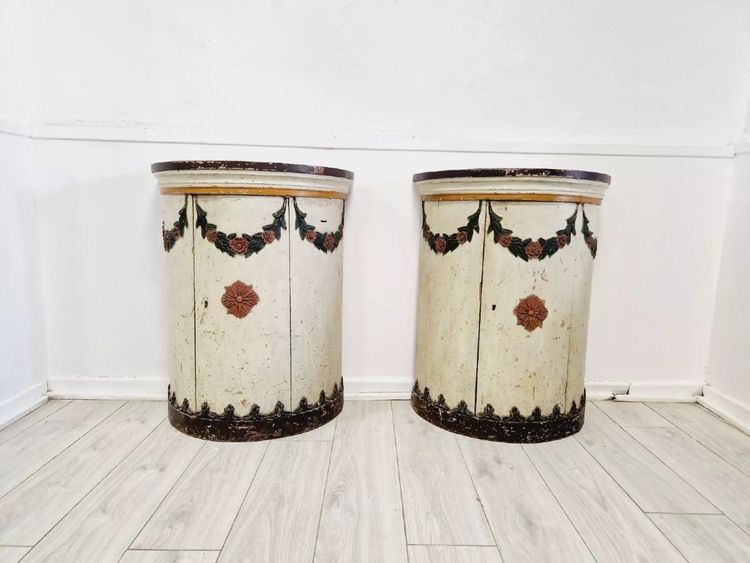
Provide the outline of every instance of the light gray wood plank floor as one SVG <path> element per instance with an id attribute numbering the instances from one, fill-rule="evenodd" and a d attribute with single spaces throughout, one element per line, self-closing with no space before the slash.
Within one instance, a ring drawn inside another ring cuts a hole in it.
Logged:
<path id="1" fill-rule="evenodd" d="M 411 411 L 408 402 L 347 402 L 336 424 L 292 439 L 246 444 L 217 444 L 186 437 L 168 426 L 164 404 L 132 401 L 51 401 L 0 431 L 0 563 L 42 561 L 113 563 L 320 562 L 432 562 L 503 563 L 530 561 L 750 561 L 750 438 L 695 404 L 588 403 L 585 429 L 575 437 L 540 445 L 498 444 L 457 436 L 430 426 Z"/>

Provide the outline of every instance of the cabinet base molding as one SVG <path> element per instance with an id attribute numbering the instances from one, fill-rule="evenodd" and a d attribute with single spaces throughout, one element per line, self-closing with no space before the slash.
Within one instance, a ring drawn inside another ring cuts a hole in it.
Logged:
<path id="1" fill-rule="evenodd" d="M 580 431 L 584 422 L 586 395 L 585 390 L 578 406 L 574 400 L 569 411 L 563 414 L 557 405 L 550 415 L 542 415 L 539 407 L 535 408 L 531 415 L 523 417 L 514 406 L 506 417 L 496 415 L 492 406 L 487 404 L 481 414 L 473 414 L 463 400 L 454 408 L 447 407 L 442 394 L 434 401 L 430 395 L 430 390 L 426 387 L 420 393 L 418 381 L 412 389 L 411 403 L 414 410 L 420 417 L 437 426 L 451 432 L 475 438 L 492 441 L 518 443 L 538 443 L 551 441 L 567 437 Z"/>
<path id="2" fill-rule="evenodd" d="M 228 442 L 239 442 L 258 441 L 285 437 L 302 433 L 315 429 L 329 422 L 338 416 L 343 409 L 343 379 L 340 384 L 334 384 L 333 392 L 329 397 L 321 390 L 319 402 L 310 405 L 304 396 L 295 410 L 287 411 L 281 402 L 277 402 L 275 409 L 271 413 L 261 414 L 255 404 L 247 415 L 237 417 L 233 405 L 227 405 L 222 413 L 212 412 L 208 404 L 204 402 L 199 411 L 192 411 L 186 398 L 182 404 L 178 404 L 174 393 L 168 387 L 168 418 L 174 428 L 188 435 L 205 440 Z"/>

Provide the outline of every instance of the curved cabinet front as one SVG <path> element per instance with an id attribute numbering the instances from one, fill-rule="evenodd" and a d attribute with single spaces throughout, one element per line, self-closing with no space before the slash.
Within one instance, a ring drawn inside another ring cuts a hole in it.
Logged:
<path id="1" fill-rule="evenodd" d="M 493 184 L 468 177 L 452 180 L 446 192 L 442 182 L 416 182 L 422 196 L 423 215 L 416 356 L 416 380 L 411 404 L 419 415 L 444 429 L 483 439 L 513 442 L 541 442 L 567 436 L 582 428 L 585 404 L 584 375 L 591 276 L 599 217 L 599 197 L 572 195 L 557 190 L 568 183 L 554 179 L 498 178 Z M 506 191 L 506 182 L 529 191 Z M 605 186 L 585 184 L 595 194 Z"/>
<path id="2" fill-rule="evenodd" d="M 169 416 L 173 426 L 186 433 L 208 440 L 245 441 L 282 437 L 310 430 L 332 420 L 343 407 L 343 385 L 341 377 L 341 316 L 344 192 L 322 195 L 317 192 L 284 191 L 275 186 L 272 195 L 242 195 L 207 193 L 189 188 L 162 190 L 165 249 L 167 253 L 168 305 L 172 347 Z M 185 217 L 178 229 L 177 217 Z"/>

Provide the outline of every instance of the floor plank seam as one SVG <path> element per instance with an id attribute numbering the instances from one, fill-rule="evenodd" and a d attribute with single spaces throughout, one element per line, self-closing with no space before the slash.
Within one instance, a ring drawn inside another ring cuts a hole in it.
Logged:
<path id="1" fill-rule="evenodd" d="M 578 529 L 558 497 L 554 493 L 552 489 L 542 473 L 534 462 L 533 458 L 528 453 L 525 446 L 523 444 L 521 448 L 527 458 L 547 489 L 550 495 L 555 501 L 570 524 L 573 530 L 575 530 L 582 542 L 586 547 L 593 560 L 597 561 L 590 546 L 579 529 Z M 502 558 L 502 553 L 500 553 L 500 554 Z"/>
<path id="2" fill-rule="evenodd" d="M 204 442 L 197 450 L 184 469 L 177 478 L 173 484 L 162 498 L 156 507 L 148 518 L 146 518 L 143 524 L 138 531 L 133 537 L 121 556 L 117 561 L 121 561 L 127 551 L 131 550 L 133 544 L 138 537 L 140 535 L 167 498 L 181 480 L 198 456 L 203 450 L 208 442 Z"/>
<path id="3" fill-rule="evenodd" d="M 249 493 L 268 452 L 270 442 L 266 442 L 266 446 L 254 472 L 253 477 L 250 481 L 248 486 L 239 505 L 238 509 L 232 522 L 228 529 L 220 550 L 220 554 L 217 558 L 217 562 L 226 545 L 226 542 L 230 535 L 236 523 L 238 517 L 247 499 Z"/>
<path id="4" fill-rule="evenodd" d="M 11 493 L 25 482 L 42 470 L 66 451 L 77 443 L 98 427 L 126 405 L 127 401 L 123 401 L 121 405 L 93 426 L 55 455 L 48 460 L 37 469 L 25 477 L 22 481 L 18 482 L 15 486 L 0 496 L 0 501 Z M 66 405 L 65 406 L 51 414 L 55 414 L 64 409 Z M 29 428 L 34 427 L 44 419 L 43 419 Z M 74 403 L 71 400 L 69 404 Z M 19 434 L 19 436 L 24 433 L 23 432 Z"/>
<path id="5" fill-rule="evenodd" d="M 717 455 L 712 452 L 706 448 L 696 440 L 688 433 L 684 431 L 680 428 L 675 426 L 674 429 L 675 430 L 683 434 L 700 445 L 702 447 L 714 455 L 715 455 Z M 742 525 L 733 517 L 727 514 L 722 510 L 717 507 L 716 507 L 720 514 L 724 516 L 737 526 L 741 527 L 742 529 Z M 658 458 L 658 457 L 657 453 L 652 450 L 645 444 L 644 444 L 639 440 L 638 440 L 643 446 L 645 448 L 651 453 Z M 734 466 L 733 466 L 724 460 L 720 456 L 716 456 L 723 461 L 730 467 L 734 468 Z M 634 436 L 634 437 L 637 441 L 637 437 Z"/>
<path id="6" fill-rule="evenodd" d="M 399 491 L 402 519 L 405 547 L 406 551 L 407 563 L 410 563 L 410 559 L 408 547 L 410 545 L 408 539 L 406 525 L 405 507 L 403 497 L 403 491 L 401 475 L 401 468 L 398 451 L 397 441 L 397 437 L 395 421 L 393 410 L 393 401 L 389 401 L 389 403 L 391 414 L 391 419 L 393 431 L 393 441 L 397 470 L 396 474 L 397 476 Z"/>
<path id="7" fill-rule="evenodd" d="M 628 428 L 669 428 L 667 427 L 643 427 L 623 426 L 611 417 L 604 411 L 604 410 L 598 409 L 613 423 L 630 436 L 660 463 L 666 470 L 674 475 L 677 479 L 681 481 L 697 495 L 705 500 L 709 504 L 715 508 L 719 513 L 723 512 L 710 501 L 693 486 L 664 462 L 660 457 L 650 450 L 628 431 Z M 597 463 L 628 496 L 644 514 L 648 514 L 624 489 L 620 484 L 583 445 L 579 435 L 576 435 L 575 438 L 578 442 Z M 674 424 L 671 428 L 682 430 Z M 645 405 L 645 403 L 631 403 L 634 404 L 641 404 Z"/>
<path id="8" fill-rule="evenodd" d="M 479 504 L 486 523 L 492 537 L 494 545 L 501 557 L 500 548 L 495 534 L 484 506 L 484 503 L 479 493 L 473 476 L 470 470 L 464 454 L 458 439 L 454 436 L 453 438 L 462 460 L 467 473 L 472 484 L 472 487 Z"/>
<path id="9" fill-rule="evenodd" d="M 34 546 L 38 545 L 78 506 L 113 472 L 128 459 L 137 448 L 145 441 L 163 424 L 166 419 L 166 415 L 143 439 L 129 452 L 104 476 L 63 515 L 57 522 L 46 531 Z"/>
<path id="10" fill-rule="evenodd" d="M 699 437 L 695 436 L 688 430 L 681 425 L 670 420 L 674 427 L 680 429 L 691 438 L 698 443 L 721 459 L 726 463 L 730 465 L 746 475 L 750 476 L 750 468 L 746 467 L 738 467 L 738 465 L 729 461 L 713 448 L 709 445 L 703 442 Z M 734 429 L 740 433 L 744 437 L 750 437 L 741 430 L 735 427 L 708 409 L 697 403 L 696 406 L 722 424 Z M 643 403 L 645 406 L 658 414 L 649 404 Z"/>
<path id="11" fill-rule="evenodd" d="M 333 458 L 333 452 L 336 436 L 336 432 L 337 428 L 334 428 L 334 432 L 333 439 L 330 441 L 329 456 L 326 472 L 325 480 L 321 497 L 321 504 L 317 521 L 315 539 L 313 545 L 313 552 L 311 560 L 311 563 L 314 563 L 317 553 L 317 548 L 320 529 L 320 524 L 322 520 L 322 516 L 326 495 L 327 488 L 329 484 L 329 479 L 331 463 Z"/>
<path id="12" fill-rule="evenodd" d="M 37 421 L 27 428 L 3 442 L 0 442 L 0 446 L 8 441 L 11 440 L 18 436 L 20 436 L 29 430 L 36 427 L 39 424 L 51 416 L 58 413 L 73 402 L 69 400 L 58 409 L 51 412 L 46 415 L 42 418 Z M 0 431 L 5 430 L 16 424 L 21 422 L 25 418 L 31 415 L 39 409 L 44 407 L 47 403 L 44 403 L 37 408 L 31 411 L 25 415 L 21 418 L 6 426 L 0 429 Z"/>

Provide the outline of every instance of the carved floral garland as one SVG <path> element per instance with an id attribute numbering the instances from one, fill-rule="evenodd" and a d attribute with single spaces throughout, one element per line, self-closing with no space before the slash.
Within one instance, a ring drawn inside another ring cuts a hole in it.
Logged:
<path id="1" fill-rule="evenodd" d="M 169 253 L 176 243 L 176 241 L 184 236 L 184 230 L 188 227 L 187 210 L 187 197 L 186 202 L 178 213 L 178 220 L 173 223 L 173 228 L 166 230 L 163 222 L 162 225 L 162 231 L 163 243 L 165 251 Z"/>
<path id="2" fill-rule="evenodd" d="M 307 214 L 301 211 L 297 204 L 295 197 L 293 203 L 295 211 L 295 228 L 299 233 L 301 239 L 310 242 L 317 249 L 325 253 L 331 253 L 338 247 L 343 237 L 344 221 L 344 215 L 345 211 L 342 204 L 342 215 L 340 223 L 336 232 L 319 232 L 316 227 L 308 224 L 305 220 Z"/>
<path id="3" fill-rule="evenodd" d="M 593 233 L 589 227 L 589 220 L 586 215 L 585 210 L 582 206 L 583 222 L 581 232 L 593 258 L 597 257 L 596 256 L 597 250 L 597 240 Z"/>
<path id="4" fill-rule="evenodd" d="M 455 250 L 458 246 L 471 241 L 475 232 L 479 233 L 479 216 L 481 212 L 482 202 L 480 202 L 477 211 L 471 215 L 467 217 L 468 223 L 464 226 L 458 227 L 457 232 L 450 235 L 443 233 L 434 234 L 426 222 L 426 213 L 424 203 L 422 201 L 422 212 L 423 218 L 422 227 L 424 240 L 428 243 L 430 249 L 435 253 L 444 255 Z"/>
<path id="5" fill-rule="evenodd" d="M 273 220 L 270 224 L 263 226 L 261 231 L 252 235 L 235 233 L 227 234 L 218 230 L 217 225 L 207 222 L 207 212 L 196 203 L 196 228 L 200 228 L 202 237 L 212 244 L 222 252 L 232 256 L 241 255 L 247 257 L 259 252 L 268 245 L 281 238 L 281 229 L 287 229 L 285 217 L 288 199 L 284 197 L 282 207 L 273 214 Z"/>
<path id="6" fill-rule="evenodd" d="M 494 242 L 507 249 L 513 255 L 525 261 L 532 260 L 540 260 L 553 255 L 559 250 L 570 244 L 572 236 L 576 235 L 575 223 L 578 211 L 578 205 L 576 205 L 575 213 L 566 220 L 566 227 L 556 232 L 556 237 L 544 238 L 540 237 L 535 240 L 530 238 L 522 239 L 516 236 L 512 236 L 513 231 L 502 226 L 502 218 L 494 212 L 490 203 L 488 201 L 488 208 L 490 219 L 490 225 L 487 232 L 494 234 Z"/>

